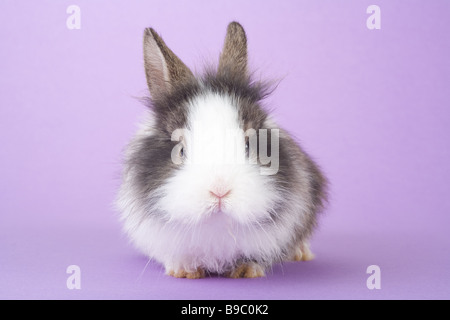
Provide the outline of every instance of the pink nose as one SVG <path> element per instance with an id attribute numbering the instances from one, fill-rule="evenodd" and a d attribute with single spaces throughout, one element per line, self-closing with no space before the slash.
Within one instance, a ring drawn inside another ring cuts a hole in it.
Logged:
<path id="1" fill-rule="evenodd" d="M 231 190 L 227 190 L 229 191 L 221 192 L 213 191 L 209 191 L 210 194 L 215 197 L 219 199 L 225 198 L 227 196 L 231 193 Z"/>

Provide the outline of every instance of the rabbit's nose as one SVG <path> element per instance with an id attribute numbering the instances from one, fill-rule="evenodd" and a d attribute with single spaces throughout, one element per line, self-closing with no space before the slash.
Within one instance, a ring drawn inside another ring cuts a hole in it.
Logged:
<path id="1" fill-rule="evenodd" d="M 210 190 L 209 193 L 214 197 L 218 198 L 219 200 L 224 198 L 228 196 L 231 192 L 231 190 L 221 191 L 213 190 L 215 191 Z"/>
<path id="2" fill-rule="evenodd" d="M 219 199 L 220 200 L 230 195 L 231 191 L 229 184 L 222 176 L 216 177 L 213 183 L 210 187 L 209 190 L 209 194 L 215 198 Z"/>
<path id="3" fill-rule="evenodd" d="M 215 204 L 215 206 L 219 211 L 223 210 L 224 207 L 226 202 L 225 199 L 226 197 L 230 195 L 231 191 L 230 189 L 223 191 L 223 189 L 219 191 L 216 190 L 212 191 L 210 190 L 209 192 L 212 197 Z"/>

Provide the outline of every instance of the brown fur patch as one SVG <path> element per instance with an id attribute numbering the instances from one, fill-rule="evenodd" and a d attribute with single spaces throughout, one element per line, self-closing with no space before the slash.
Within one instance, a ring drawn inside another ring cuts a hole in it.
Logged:
<path id="1" fill-rule="evenodd" d="M 309 244 L 305 242 L 304 242 L 300 245 L 300 249 L 302 253 L 302 256 L 301 261 L 310 261 L 314 259 L 315 257 L 315 256 L 310 249 Z"/>
<path id="2" fill-rule="evenodd" d="M 170 276 L 172 276 L 178 278 L 197 279 L 204 278 L 205 276 L 205 272 L 203 269 L 199 268 L 195 271 L 191 272 L 189 272 L 183 269 L 180 269 L 176 271 L 172 270 L 170 270 L 166 273 Z"/>
<path id="3" fill-rule="evenodd" d="M 253 278 L 264 277 L 265 273 L 263 267 L 258 264 L 254 262 L 246 262 L 248 263 L 243 263 L 234 268 L 227 276 L 234 279 L 239 278 Z"/>
<path id="4" fill-rule="evenodd" d="M 293 261 L 302 261 L 303 255 L 302 251 L 301 251 L 300 247 L 296 247 L 294 250 L 294 252 L 292 258 Z"/>

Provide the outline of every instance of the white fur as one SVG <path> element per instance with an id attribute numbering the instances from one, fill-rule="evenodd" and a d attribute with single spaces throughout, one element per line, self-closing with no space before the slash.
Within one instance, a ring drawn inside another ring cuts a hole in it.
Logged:
<path id="1" fill-rule="evenodd" d="M 276 190 L 270 176 L 261 175 L 258 166 L 227 159 L 223 156 L 232 153 L 239 159 L 245 158 L 245 150 L 242 146 L 242 137 L 238 134 L 231 139 L 229 132 L 240 129 L 239 117 L 232 98 L 212 93 L 198 97 L 189 103 L 189 116 L 187 129 L 183 137 L 185 152 L 185 162 L 180 170 L 156 191 L 161 197 L 154 207 L 165 214 L 163 219 L 144 214 L 147 208 L 138 203 L 133 196 L 132 171 L 126 173 L 119 197 L 118 205 L 125 221 L 125 229 L 134 244 L 146 255 L 164 264 L 167 271 L 183 269 L 187 271 L 194 271 L 198 267 L 221 273 L 231 266 L 238 258 L 246 257 L 270 261 L 278 259 L 282 254 L 281 249 L 289 245 L 293 240 L 293 228 L 299 225 L 301 218 L 301 212 L 292 212 L 279 219 L 277 226 L 263 223 L 271 220 L 270 213 L 277 201 L 284 198 L 287 210 L 297 210 L 302 207 L 301 199 L 287 192 Z M 220 192 L 231 190 L 230 194 L 222 200 L 220 211 L 217 206 L 217 200 L 209 191 Z M 140 130 L 136 139 L 145 134 L 151 135 L 153 130 Z"/>
<path id="2" fill-rule="evenodd" d="M 279 197 L 269 178 L 261 175 L 257 165 L 250 165 L 238 160 L 245 159 L 245 146 L 243 136 L 239 137 L 232 133 L 243 132 L 240 126 L 237 110 L 229 98 L 211 94 L 198 98 L 190 103 L 189 110 L 188 129 L 185 133 L 184 138 L 186 161 L 184 168 L 173 177 L 158 191 L 165 195 L 158 204 L 158 208 L 167 213 L 168 220 L 186 224 L 195 224 L 215 213 L 211 210 L 217 200 L 209 193 L 217 191 L 221 193 L 231 190 L 230 196 L 222 200 L 222 212 L 217 214 L 224 214 L 243 224 L 265 218 L 267 211 Z"/>

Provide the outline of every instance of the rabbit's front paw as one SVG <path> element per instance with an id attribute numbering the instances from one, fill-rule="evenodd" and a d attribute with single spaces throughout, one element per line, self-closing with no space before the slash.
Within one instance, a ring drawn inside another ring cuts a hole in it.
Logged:
<path id="1" fill-rule="evenodd" d="M 263 267 L 258 264 L 255 262 L 248 262 L 239 265 L 232 270 L 227 276 L 231 278 L 253 278 L 264 277 L 265 273 Z"/>
<path id="2" fill-rule="evenodd" d="M 166 272 L 169 276 L 172 276 L 176 278 L 180 278 L 197 279 L 204 278 L 205 276 L 205 271 L 201 268 L 197 268 L 197 270 L 193 271 L 187 271 L 184 269 L 180 269 L 176 270 L 170 269 Z"/>

